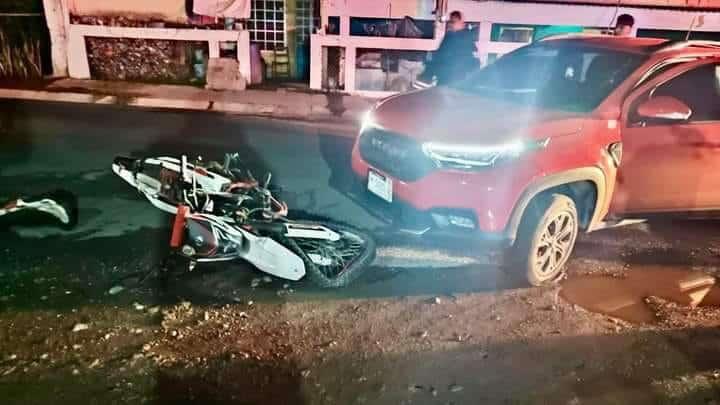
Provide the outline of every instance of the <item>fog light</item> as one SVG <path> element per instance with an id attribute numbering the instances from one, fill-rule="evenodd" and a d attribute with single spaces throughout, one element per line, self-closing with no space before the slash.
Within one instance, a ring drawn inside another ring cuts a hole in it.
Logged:
<path id="1" fill-rule="evenodd" d="M 433 220 L 437 226 L 443 228 L 449 226 L 450 224 L 449 220 L 447 216 L 438 214 L 436 213 L 432 213 L 431 216 Z"/>
<path id="2" fill-rule="evenodd" d="M 456 215 L 450 214 L 445 215 L 434 212 L 431 216 L 436 226 L 440 228 L 446 228 L 452 226 L 460 228 L 469 229 L 475 229 L 476 227 L 474 220 L 472 218 L 460 215 Z"/>
<path id="3" fill-rule="evenodd" d="M 472 219 L 460 216 L 452 215 L 448 215 L 448 219 L 450 223 L 451 224 L 455 226 L 464 228 L 469 229 L 474 229 L 475 225 Z"/>

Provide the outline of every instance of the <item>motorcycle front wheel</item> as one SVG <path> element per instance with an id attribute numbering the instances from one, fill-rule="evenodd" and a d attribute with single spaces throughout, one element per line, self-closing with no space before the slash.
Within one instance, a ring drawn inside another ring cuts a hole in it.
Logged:
<path id="1" fill-rule="evenodd" d="M 284 242 L 288 247 L 301 257 L 304 263 L 308 279 L 321 288 L 334 288 L 345 287 L 354 281 L 365 271 L 375 258 L 376 244 L 374 238 L 366 232 L 344 225 L 329 223 L 314 223 L 328 228 L 340 235 L 340 240 L 334 241 L 319 239 L 294 237 L 290 238 L 285 238 Z"/>

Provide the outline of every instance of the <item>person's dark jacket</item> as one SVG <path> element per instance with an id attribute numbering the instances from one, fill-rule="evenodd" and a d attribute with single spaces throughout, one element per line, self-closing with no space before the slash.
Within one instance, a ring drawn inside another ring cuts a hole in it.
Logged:
<path id="1" fill-rule="evenodd" d="M 479 67 L 479 61 L 473 54 L 476 47 L 477 35 L 477 31 L 473 29 L 466 29 L 459 31 L 447 31 L 438 49 L 434 52 L 432 60 L 428 65 L 422 76 L 427 79 L 431 79 L 433 75 L 437 78 L 438 84 L 445 84 L 454 81 L 463 79 L 467 74 Z"/>

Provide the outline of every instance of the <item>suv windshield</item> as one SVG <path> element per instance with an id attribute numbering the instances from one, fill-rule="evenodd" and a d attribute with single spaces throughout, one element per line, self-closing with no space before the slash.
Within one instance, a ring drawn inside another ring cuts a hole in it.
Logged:
<path id="1" fill-rule="evenodd" d="M 499 59 L 493 64 L 476 72 L 467 79 L 453 84 L 454 88 L 516 103 L 531 104 L 543 108 L 582 112 L 591 111 L 617 86 L 647 58 L 643 55 L 611 50 L 602 48 L 554 43 L 551 41 L 521 48 Z"/>

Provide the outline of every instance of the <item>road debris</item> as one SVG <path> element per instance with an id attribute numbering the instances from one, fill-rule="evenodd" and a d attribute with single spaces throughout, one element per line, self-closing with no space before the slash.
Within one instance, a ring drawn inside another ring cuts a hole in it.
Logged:
<path id="1" fill-rule="evenodd" d="M 118 286 L 114 286 L 108 290 L 108 294 L 111 295 L 116 295 L 120 293 L 126 289 L 122 286 L 116 285 Z"/>
<path id="2" fill-rule="evenodd" d="M 14 372 L 17 368 L 17 366 L 13 366 L 4 370 L 0 376 L 5 376 L 9 375 Z"/>
<path id="3" fill-rule="evenodd" d="M 89 325 L 84 323 L 77 323 L 73 326 L 72 331 L 73 332 L 78 332 L 82 331 L 87 330 L 89 329 Z"/>
<path id="4" fill-rule="evenodd" d="M 448 388 L 449 391 L 453 393 L 456 393 L 461 391 L 465 388 L 463 386 L 456 384 L 451 384 Z"/>

